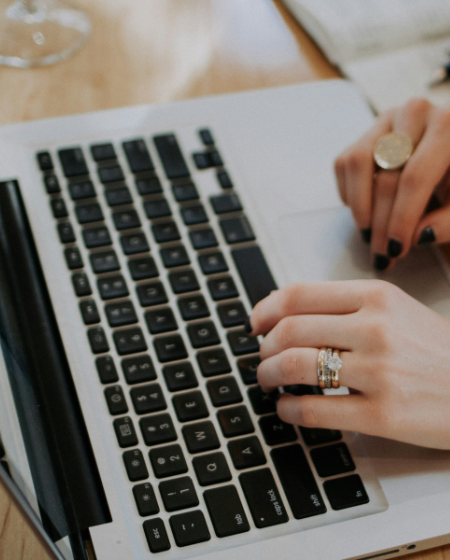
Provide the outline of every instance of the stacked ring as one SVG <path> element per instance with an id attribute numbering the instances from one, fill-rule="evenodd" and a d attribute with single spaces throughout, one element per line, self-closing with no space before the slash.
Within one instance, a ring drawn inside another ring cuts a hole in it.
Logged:
<path id="1" fill-rule="evenodd" d="M 327 350 L 324 346 L 323 348 L 321 348 L 319 352 L 318 363 L 318 382 L 321 389 L 325 389 L 324 370 L 325 365 L 326 351 Z"/>
<path id="2" fill-rule="evenodd" d="M 337 389 L 340 387 L 339 376 L 339 370 L 342 365 L 342 361 L 340 358 L 340 352 L 336 349 L 322 347 L 319 351 L 318 362 L 318 381 L 320 388 L 325 389 L 333 388 Z"/>

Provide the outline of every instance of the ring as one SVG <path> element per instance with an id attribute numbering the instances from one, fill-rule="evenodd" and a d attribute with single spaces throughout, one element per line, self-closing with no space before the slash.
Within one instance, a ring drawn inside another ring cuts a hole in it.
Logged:
<path id="1" fill-rule="evenodd" d="M 324 347 L 320 349 L 318 359 L 318 382 L 321 389 L 325 388 L 324 372 L 326 353 L 327 349 Z"/>
<path id="2" fill-rule="evenodd" d="M 337 389 L 340 387 L 339 378 L 339 370 L 341 367 L 343 362 L 340 358 L 340 353 L 338 349 L 333 350 L 329 348 L 322 347 L 319 352 L 318 359 L 318 382 L 321 389 L 329 389 L 333 388 Z"/>
<path id="3" fill-rule="evenodd" d="M 387 170 L 393 170 L 400 169 L 407 161 L 411 155 L 413 150 L 413 146 L 411 138 L 405 134 L 392 132 L 384 135 L 380 137 L 374 147 L 373 156 L 376 163 L 380 168 Z"/>
<path id="4" fill-rule="evenodd" d="M 340 387 L 339 376 L 339 370 L 342 365 L 342 361 L 340 358 L 340 354 L 339 350 L 335 349 L 332 356 L 333 363 L 329 366 L 331 370 L 331 380 L 332 388 L 337 389 Z"/>

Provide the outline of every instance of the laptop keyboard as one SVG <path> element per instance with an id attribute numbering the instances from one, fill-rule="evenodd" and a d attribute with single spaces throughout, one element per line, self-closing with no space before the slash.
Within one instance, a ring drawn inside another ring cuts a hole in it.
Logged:
<path id="1" fill-rule="evenodd" d="M 123 475 L 129 480 L 129 495 L 140 518 L 151 553 L 163 552 L 174 546 L 183 547 L 211 540 L 211 529 L 221 539 L 313 516 L 327 516 L 327 507 L 337 511 L 365 504 L 370 500 L 340 431 L 300 428 L 283 423 L 276 415 L 276 394 L 264 395 L 257 384 L 259 339 L 249 336 L 242 327 L 251 307 L 276 287 L 242 204 L 209 129 L 198 130 L 203 150 L 184 154 L 174 133 L 104 144 L 38 152 L 37 160 L 68 269 L 98 376 L 98 392 L 104 394 L 106 414 L 111 414 L 111 438 L 117 438 L 117 460 L 123 462 Z M 191 161 L 199 173 L 213 169 L 217 180 L 217 194 L 202 200 L 186 162 Z M 285 388 L 295 395 L 321 394 L 320 388 L 300 385 Z M 160 159 L 157 167 L 148 147 Z"/>

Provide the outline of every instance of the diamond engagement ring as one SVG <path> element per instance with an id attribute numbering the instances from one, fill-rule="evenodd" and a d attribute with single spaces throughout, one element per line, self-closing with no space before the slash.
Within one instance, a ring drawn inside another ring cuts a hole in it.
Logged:
<path id="1" fill-rule="evenodd" d="M 339 350 L 324 347 L 320 349 L 318 359 L 318 380 L 320 388 L 325 389 L 335 388 L 336 389 L 340 387 L 339 378 L 339 370 L 343 363 L 339 356 Z"/>

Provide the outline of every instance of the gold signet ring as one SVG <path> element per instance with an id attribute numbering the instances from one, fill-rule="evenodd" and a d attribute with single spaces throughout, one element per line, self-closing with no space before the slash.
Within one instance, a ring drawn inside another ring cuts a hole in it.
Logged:
<path id="1" fill-rule="evenodd" d="M 411 138 L 405 134 L 392 132 L 384 135 L 379 138 L 374 148 L 373 156 L 375 161 L 380 168 L 387 170 L 393 170 L 400 169 L 407 161 L 411 155 L 413 150 L 413 147 Z"/>

